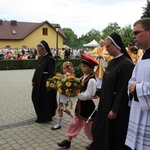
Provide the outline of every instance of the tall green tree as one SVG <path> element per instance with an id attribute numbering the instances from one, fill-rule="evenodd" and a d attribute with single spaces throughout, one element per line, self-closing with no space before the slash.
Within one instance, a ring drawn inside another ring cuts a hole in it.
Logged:
<path id="1" fill-rule="evenodd" d="M 126 47 L 131 41 L 133 44 L 132 34 L 132 30 L 131 25 L 124 27 L 120 29 L 119 33 Z"/>
<path id="2" fill-rule="evenodd" d="M 148 0 L 147 1 L 146 7 L 143 7 L 143 16 L 142 14 L 141 18 L 150 18 L 150 1 Z"/>
<path id="3" fill-rule="evenodd" d="M 92 29 L 87 33 L 86 33 L 84 37 L 85 41 L 86 43 L 87 41 L 87 43 L 92 41 L 93 39 L 98 40 L 99 40 L 100 35 L 100 31 L 93 29 Z"/>
<path id="4" fill-rule="evenodd" d="M 92 41 L 94 38 L 97 42 L 101 39 L 104 39 L 113 32 L 115 32 L 119 33 L 123 40 L 126 46 L 127 46 L 128 43 L 133 42 L 131 35 L 132 33 L 131 25 L 121 28 L 116 22 L 114 23 L 109 23 L 107 27 L 100 32 L 99 30 L 92 29 L 84 35 L 81 35 L 81 37 L 77 38 L 77 36 L 72 29 L 68 28 L 63 28 L 63 30 L 67 38 L 67 40 L 64 40 L 64 44 L 70 46 L 68 47 L 77 48 L 83 48 L 83 44 L 88 43 Z"/>
<path id="5" fill-rule="evenodd" d="M 105 38 L 113 32 L 119 32 L 120 28 L 122 28 L 118 25 L 119 24 L 115 22 L 113 23 L 109 23 L 107 27 L 106 28 L 102 30 L 102 34 L 101 38 L 105 39 Z"/>
<path id="6" fill-rule="evenodd" d="M 76 47 L 77 45 L 77 36 L 72 29 L 68 28 L 63 28 L 63 31 L 67 38 L 68 39 L 64 40 L 64 45 L 68 45 L 70 47 Z"/>
<path id="7" fill-rule="evenodd" d="M 100 36 L 100 31 L 99 30 L 91 29 L 89 32 L 84 35 L 81 36 L 78 40 L 79 47 L 83 47 L 83 44 L 88 43 L 92 41 L 94 39 L 97 41 L 99 41 L 101 34 Z"/>

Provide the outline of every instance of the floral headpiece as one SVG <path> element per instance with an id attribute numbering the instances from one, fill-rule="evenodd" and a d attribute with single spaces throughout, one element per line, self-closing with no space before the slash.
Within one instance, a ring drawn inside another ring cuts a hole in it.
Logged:
<path id="1" fill-rule="evenodd" d="M 63 67 L 65 67 L 69 69 L 72 69 L 73 67 L 72 63 L 68 61 L 66 61 L 63 63 Z"/>

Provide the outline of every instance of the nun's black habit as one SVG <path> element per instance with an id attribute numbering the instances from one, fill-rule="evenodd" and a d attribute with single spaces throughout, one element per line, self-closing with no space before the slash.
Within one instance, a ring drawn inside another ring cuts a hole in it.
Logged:
<path id="1" fill-rule="evenodd" d="M 124 146 L 127 129 L 129 114 L 129 110 L 128 101 L 129 99 L 127 91 L 128 81 L 130 79 L 132 72 L 134 66 L 130 59 L 129 55 L 127 53 L 120 37 L 117 33 L 114 33 L 109 36 L 108 37 L 117 48 L 118 45 L 118 48 L 122 53 L 123 54 L 116 58 L 114 58 L 110 61 L 108 66 L 104 74 L 100 94 L 100 102 L 99 102 L 97 114 L 93 124 L 92 131 L 93 138 L 94 144 L 94 150 L 124 150 L 125 144 Z M 118 112 L 117 113 L 117 118 L 111 120 L 107 118 L 110 111 Z"/>
<path id="2" fill-rule="evenodd" d="M 52 121 L 52 117 L 53 115 L 54 117 L 57 106 L 56 96 L 56 92 L 52 90 L 53 91 L 47 91 L 46 84 L 46 80 L 50 77 L 54 76 L 55 74 L 55 62 L 51 54 L 50 49 L 47 43 L 44 40 L 39 43 L 43 48 L 43 49 L 47 51 L 47 53 L 45 56 L 41 56 L 39 57 L 37 66 L 35 72 L 33 76 L 32 83 L 33 81 L 32 99 L 35 110 L 37 117 L 37 118 L 36 122 L 43 123 L 43 122 Z"/>

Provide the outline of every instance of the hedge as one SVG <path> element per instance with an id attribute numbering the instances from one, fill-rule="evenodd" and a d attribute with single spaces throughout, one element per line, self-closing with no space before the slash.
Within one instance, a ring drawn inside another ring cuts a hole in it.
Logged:
<path id="1" fill-rule="evenodd" d="M 35 69 L 37 64 L 37 60 L 35 59 L 29 59 L 27 60 L 0 60 L 0 70 L 10 70 L 25 69 Z M 62 64 L 63 62 L 68 60 L 68 61 L 72 62 L 72 63 L 74 67 L 76 77 L 80 77 L 82 76 L 81 65 L 80 60 L 81 62 L 80 58 L 76 58 L 72 59 L 55 59 L 56 66 L 55 70 L 56 68 L 56 72 L 61 72 L 62 74 Z"/>

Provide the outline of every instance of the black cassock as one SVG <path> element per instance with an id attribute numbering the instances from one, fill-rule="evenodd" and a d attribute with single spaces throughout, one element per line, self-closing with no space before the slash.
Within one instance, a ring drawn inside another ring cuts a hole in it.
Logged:
<path id="1" fill-rule="evenodd" d="M 109 64 L 104 74 L 103 79 L 102 85 L 100 93 L 100 101 L 98 107 L 98 111 L 92 127 L 92 133 L 94 142 L 95 150 L 124 150 L 124 146 L 127 129 L 129 116 L 129 109 L 130 111 L 128 104 L 129 99 L 127 91 L 128 85 L 128 81 L 130 78 L 134 67 L 133 63 L 125 56 L 123 55 L 119 57 L 112 59 Z M 108 115 L 111 110 L 117 112 L 117 118 L 112 120 L 108 119 Z"/>
<path id="2" fill-rule="evenodd" d="M 53 58 L 49 55 L 47 53 L 47 55 L 39 57 L 37 66 L 33 76 L 32 82 L 34 83 L 32 91 L 32 99 L 35 110 L 37 117 L 38 121 L 43 122 L 51 121 L 53 115 L 54 117 L 55 113 L 57 106 L 56 95 L 56 91 L 47 91 L 46 84 L 46 80 L 50 77 L 54 76 L 55 74 L 55 62 Z"/>

